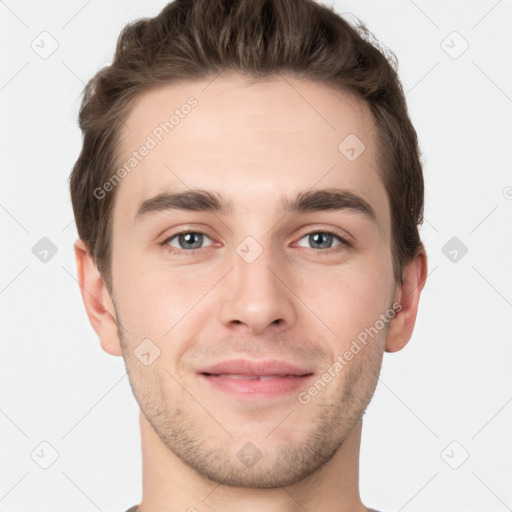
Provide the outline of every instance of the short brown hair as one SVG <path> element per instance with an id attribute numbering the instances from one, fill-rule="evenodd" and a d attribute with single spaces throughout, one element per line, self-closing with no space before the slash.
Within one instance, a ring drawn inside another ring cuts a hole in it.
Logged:
<path id="1" fill-rule="evenodd" d="M 379 171 L 389 199 L 391 212 L 393 269 L 395 281 L 401 283 L 403 266 L 413 258 L 422 244 L 417 227 L 423 222 L 424 183 L 417 136 L 409 117 L 404 93 L 397 72 L 396 56 L 379 43 L 360 21 L 353 26 L 333 10 L 312 0 L 173 0 L 156 17 L 137 20 L 127 25 L 121 32 L 112 64 L 101 69 L 86 85 L 79 115 L 79 124 L 83 134 L 83 148 L 70 176 L 70 191 L 79 236 L 86 244 L 107 286 L 111 291 L 111 227 L 115 188 L 100 200 L 93 192 L 114 174 L 117 164 L 121 127 L 136 97 L 153 88 L 178 82 L 212 78 L 222 72 L 239 73 L 256 78 L 270 77 L 284 73 L 325 84 L 356 95 L 368 104 L 375 119 L 380 156 Z"/>

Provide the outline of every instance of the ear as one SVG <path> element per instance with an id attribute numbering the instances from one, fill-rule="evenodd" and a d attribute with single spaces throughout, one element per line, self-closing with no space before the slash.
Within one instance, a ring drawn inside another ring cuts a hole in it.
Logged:
<path id="1" fill-rule="evenodd" d="M 402 284 L 398 286 L 395 296 L 395 300 L 401 304 L 401 308 L 390 322 L 386 340 L 385 350 L 388 352 L 395 352 L 401 350 L 408 342 L 412 335 L 416 319 L 420 296 L 426 281 L 428 268 L 426 252 L 422 244 L 415 257 L 404 267 L 403 274 Z"/>
<path id="2" fill-rule="evenodd" d="M 74 243 L 74 248 L 77 267 L 77 273 L 82 297 L 89 320 L 94 330 L 99 337 L 102 348 L 108 353 L 117 356 L 123 355 L 117 329 L 117 322 L 112 300 L 107 290 L 106 284 L 101 276 L 85 243 L 80 238 Z"/>

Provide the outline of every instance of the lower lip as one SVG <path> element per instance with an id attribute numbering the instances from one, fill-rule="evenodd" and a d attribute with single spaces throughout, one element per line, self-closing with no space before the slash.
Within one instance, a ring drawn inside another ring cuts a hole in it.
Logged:
<path id="1" fill-rule="evenodd" d="M 247 397 L 271 397 L 286 394 L 303 387 L 306 383 L 314 375 L 277 377 L 272 379 L 265 380 L 253 379 L 237 379 L 224 376 L 220 376 L 200 374 L 200 377 L 206 380 L 214 387 L 222 391 Z"/>

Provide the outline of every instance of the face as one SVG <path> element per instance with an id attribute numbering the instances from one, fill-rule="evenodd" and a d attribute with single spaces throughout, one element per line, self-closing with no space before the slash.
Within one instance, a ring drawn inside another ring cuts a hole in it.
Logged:
<path id="1" fill-rule="evenodd" d="M 234 76 L 166 87 L 146 93 L 138 99 L 127 117 L 120 154 L 121 166 L 135 157 L 117 188 L 113 214 L 112 255 L 113 298 L 122 350 L 132 388 L 141 410 L 165 446 L 196 471 L 216 482 L 243 487 L 276 487 L 293 483 L 314 472 L 333 456 L 360 419 L 373 393 L 383 355 L 390 309 L 397 294 L 392 272 L 390 209 L 378 169 L 374 123 L 366 106 L 355 98 L 322 85 L 286 77 L 250 84 L 244 78 Z"/>

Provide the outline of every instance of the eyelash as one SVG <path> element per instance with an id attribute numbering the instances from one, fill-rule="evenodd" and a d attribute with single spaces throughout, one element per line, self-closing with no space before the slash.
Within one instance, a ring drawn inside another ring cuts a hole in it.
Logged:
<path id="1" fill-rule="evenodd" d="M 169 246 L 169 242 L 180 235 L 187 234 L 197 234 L 205 236 L 211 240 L 211 237 L 200 231 L 187 230 L 175 233 L 160 243 L 169 253 L 178 256 L 189 256 L 208 247 L 203 247 L 196 249 L 189 249 L 187 250 Z M 325 234 L 330 235 L 339 240 L 340 244 L 334 247 L 326 249 L 317 249 L 315 250 L 323 255 L 328 255 L 339 251 L 337 250 L 353 246 L 345 239 L 345 238 L 333 231 L 325 230 L 314 230 L 302 235 L 299 241 L 308 236 L 314 234 Z M 314 250 L 315 248 L 310 248 Z"/>

